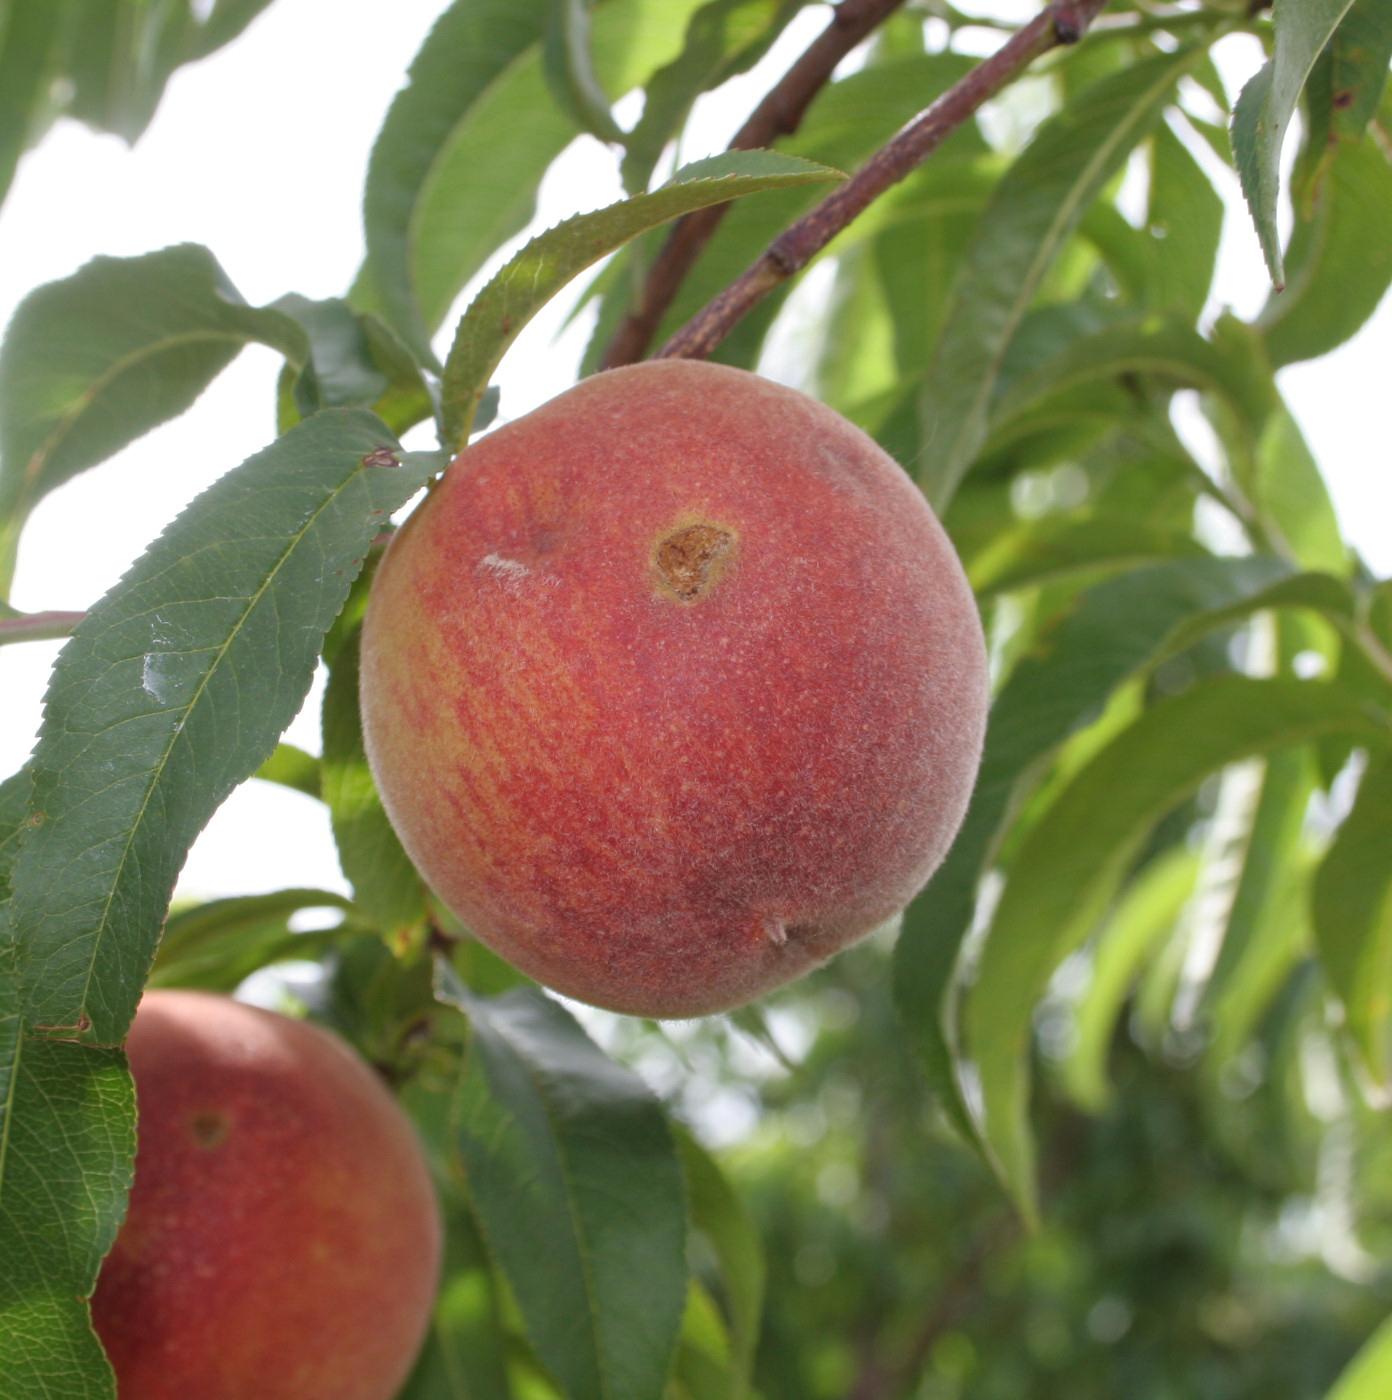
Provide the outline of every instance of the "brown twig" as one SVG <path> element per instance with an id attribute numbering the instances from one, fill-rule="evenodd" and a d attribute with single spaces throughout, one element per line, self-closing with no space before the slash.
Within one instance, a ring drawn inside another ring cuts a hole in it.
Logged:
<path id="1" fill-rule="evenodd" d="M 755 304 L 804 266 L 872 202 L 923 162 L 950 134 L 970 118 L 984 102 L 1018 76 L 1038 57 L 1058 46 L 1074 43 L 1084 34 L 1108 0 L 1056 0 L 892 138 L 847 180 L 799 221 L 790 226 L 738 280 L 722 291 L 668 341 L 658 354 L 662 357 L 705 357 Z"/>
<path id="2" fill-rule="evenodd" d="M 67 637 L 85 616 L 83 611 L 45 611 L 8 616 L 0 613 L 0 645 L 12 642 L 49 640 Z"/>
<path id="3" fill-rule="evenodd" d="M 778 137 L 796 131 L 810 103 L 826 83 L 841 60 L 891 14 L 905 0 L 841 0 L 827 26 L 758 105 L 730 143 L 732 151 L 767 147 Z M 619 326 L 604 354 L 603 368 L 611 368 L 641 360 L 685 278 L 731 206 L 726 203 L 689 214 L 676 223 L 647 274 L 636 303 Z"/>

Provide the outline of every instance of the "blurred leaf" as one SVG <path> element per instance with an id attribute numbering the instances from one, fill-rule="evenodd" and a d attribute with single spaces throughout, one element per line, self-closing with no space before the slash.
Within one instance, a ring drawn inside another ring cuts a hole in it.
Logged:
<path id="1" fill-rule="evenodd" d="M 1193 891 L 1198 873 L 1197 855 L 1181 847 L 1173 847 L 1146 867 L 1126 889 L 1098 934 L 1089 983 L 1076 1008 L 1073 1044 L 1061 1070 L 1066 1090 L 1080 1106 L 1094 1113 L 1102 1111 L 1110 1096 L 1107 1061 L 1116 1024 L 1137 971 L 1160 939 L 1170 932 Z"/>
<path id="2" fill-rule="evenodd" d="M 359 632 L 355 631 L 333 660 L 323 703 L 323 794 L 330 810 L 340 864 L 354 891 L 355 901 L 389 937 L 424 921 L 427 912 L 425 887 L 386 816 L 370 770 L 363 742 L 359 705 Z"/>
<path id="3" fill-rule="evenodd" d="M 1392 1389 L 1392 1319 L 1381 1326 L 1342 1373 L 1325 1400 L 1382 1400 Z"/>
<path id="4" fill-rule="evenodd" d="M 150 986 L 193 987 L 230 994 L 246 977 L 263 966 L 290 959 L 313 959 L 334 941 L 363 930 L 347 920 L 322 932 L 295 933 L 290 926 L 293 917 L 311 909 L 351 911 L 350 902 L 330 890 L 291 888 L 264 895 L 241 896 L 211 901 L 170 914 L 164 929 L 149 979 Z"/>
<path id="5" fill-rule="evenodd" d="M 709 1293 L 694 1279 L 688 1287 L 687 1300 L 670 1378 L 663 1392 L 664 1400 L 729 1400 L 732 1396 L 743 1393 L 732 1370 L 729 1343 L 722 1318 Z"/>
<path id="6" fill-rule="evenodd" d="M 1151 274 L 1147 305 L 1159 310 L 1175 310 L 1196 321 L 1205 305 L 1211 287 L 1223 225 L 1223 202 L 1205 172 L 1168 125 L 1160 125 L 1151 146 L 1151 176 L 1145 228 L 1152 239 L 1163 239 L 1163 248 L 1152 247 L 1147 263 Z"/>
<path id="7" fill-rule="evenodd" d="M 1273 0 L 1274 55 L 1244 87 L 1233 109 L 1231 136 L 1236 167 L 1273 283 L 1280 288 L 1285 279 L 1277 219 L 1280 155 L 1286 132 L 1311 68 L 1354 0 Z"/>
<path id="8" fill-rule="evenodd" d="M 272 307 L 294 320 L 307 336 L 308 357 L 303 366 L 287 365 L 288 395 L 283 395 L 278 427 L 283 431 L 321 408 L 359 406 L 371 409 L 398 435 L 432 416 L 435 407 L 431 390 L 414 358 L 385 323 L 373 316 L 357 312 L 341 298 L 313 301 L 294 293 L 278 299 Z"/>
<path id="9" fill-rule="evenodd" d="M 1276 367 L 1322 355 L 1351 338 L 1375 311 L 1392 280 L 1392 239 L 1368 238 L 1368 230 L 1392 226 L 1392 159 L 1372 138 L 1337 149 L 1308 206 L 1299 201 L 1287 258 L 1288 280 L 1284 291 L 1271 297 L 1256 323 L 1265 338 L 1267 353 Z"/>
<path id="10" fill-rule="evenodd" d="M 0 347 L 0 592 L 6 586 L 15 540 L 27 514 L 44 494 L 114 453 L 155 426 L 183 412 L 249 341 L 264 342 L 299 363 L 307 351 L 300 328 L 276 311 L 247 307 L 207 249 L 187 244 L 132 258 L 96 258 L 71 277 L 38 288 L 20 302 Z"/>
<path id="11" fill-rule="evenodd" d="M 12 0 L 0 14 L 0 203 L 8 192 L 18 161 L 39 127 L 52 78 L 62 16 L 61 6 L 52 0 Z"/>
<path id="12" fill-rule="evenodd" d="M 1375 759 L 1363 776 L 1354 806 L 1339 829 L 1314 881 L 1313 914 L 1319 955 L 1331 983 L 1345 1009 L 1347 1025 L 1369 1071 L 1379 1083 L 1386 1083 L 1392 1073 L 1392 892 L 1392 762 Z"/>
<path id="13" fill-rule="evenodd" d="M 614 119 L 609 100 L 596 75 L 591 48 L 590 23 L 590 0 L 550 0 L 550 10 L 543 45 L 544 67 L 552 95 L 561 109 L 570 111 L 578 127 L 605 142 L 622 143 L 626 135 Z"/>
<path id="14" fill-rule="evenodd" d="M 1342 140 L 1359 141 L 1376 111 L 1388 81 L 1389 62 L 1392 58 L 1392 9 L 1382 0 L 1354 0 L 1329 45 L 1334 133 Z"/>
<path id="15" fill-rule="evenodd" d="M 153 955 L 173 885 L 191 841 L 228 793 L 266 759 L 309 688 L 322 641 L 382 520 L 419 488 L 436 461 L 404 457 L 382 423 L 360 410 L 326 410 L 307 421 L 232 472 L 193 502 L 84 619 L 58 659 L 47 693 L 44 723 L 33 760 L 35 821 L 16 865 L 13 907 L 28 1022 L 38 1028 L 116 1044 L 124 1035 Z"/>
<path id="16" fill-rule="evenodd" d="M 1037 762 L 1101 712 L 1113 690 L 1130 675 L 1210 630 L 1260 607 L 1320 598 L 1329 586 L 1331 604 L 1346 593 L 1331 579 L 1287 575 L 1285 567 L 1273 559 L 1195 559 L 1141 569 L 1092 587 L 1019 664 L 992 706 L 981 767 L 967 816 L 942 867 L 907 910 L 894 961 L 894 1000 L 934 1092 L 954 1126 L 971 1143 L 978 1139 L 954 1070 L 956 1037 L 949 993 L 960 949 L 973 917 L 978 883 L 994 852 L 1017 790 Z"/>
<path id="17" fill-rule="evenodd" d="M 1052 970 L 1089 932 L 1112 898 L 1148 829 L 1207 775 L 1242 758 L 1335 732 L 1349 732 L 1372 744 L 1392 747 L 1392 727 L 1329 685 L 1222 675 L 1153 706 L 1082 770 L 1025 838 L 1012 864 L 989 931 L 964 1016 L 968 1051 L 981 1074 L 983 1131 L 1008 1186 L 1028 1218 L 1036 1214 L 1033 1152 L 1027 1120 L 1028 1052 L 1033 1008 Z"/>
<path id="18" fill-rule="evenodd" d="M 289 743 L 281 742 L 276 747 L 269 758 L 263 762 L 252 776 L 256 778 L 293 789 L 313 798 L 321 798 L 321 776 L 319 759 Z"/>
<path id="19" fill-rule="evenodd" d="M 687 165 L 659 190 L 568 219 L 532 240 L 505 265 L 476 297 L 458 325 L 441 384 L 446 444 L 462 442 L 468 435 L 477 406 L 500 359 L 536 311 L 579 272 L 645 230 L 694 210 L 760 191 L 839 179 L 839 173 L 803 160 L 761 151 L 733 152 Z"/>
<path id="20" fill-rule="evenodd" d="M 747 1394 L 759 1334 L 766 1272 L 762 1244 L 753 1220 L 714 1158 L 687 1131 L 677 1131 L 676 1138 L 684 1172 L 691 1224 L 710 1243 L 720 1270 L 719 1278 L 729 1325 L 734 1384 L 726 1393 L 727 1400 L 739 1400 Z"/>
<path id="21" fill-rule="evenodd" d="M 1201 558 L 1206 552 L 1190 533 L 1122 516 L 1078 516 L 1063 514 L 1030 522 L 996 533 L 992 543 L 968 562 L 968 577 L 978 598 L 1022 588 L 1065 574 L 1102 567 L 1119 569 L 1157 562 L 1174 556 Z"/>
<path id="22" fill-rule="evenodd" d="M 985 440 L 989 407 L 1003 358 L 1050 265 L 1076 229 L 1087 208 L 1158 119 L 1177 82 L 1198 60 L 1201 50 L 1185 49 L 1139 62 L 1093 85 L 1048 120 L 1001 180 L 982 218 L 981 231 L 963 266 L 931 366 L 925 378 L 919 407 L 928 454 L 918 474 L 936 508 L 944 509 Z"/>
<path id="23" fill-rule="evenodd" d="M 635 1075 L 606 1058 L 561 1007 L 535 991 L 520 991 L 484 1001 L 468 992 L 444 963 L 439 965 L 439 996 L 468 1014 L 472 1040 L 454 1104 L 455 1137 L 485 1238 L 511 1286 L 536 1353 L 573 1400 L 650 1400 L 660 1394 L 680 1327 L 686 1292 L 684 1192 L 676 1150 L 658 1102 Z"/>
<path id="24" fill-rule="evenodd" d="M 680 54 L 654 75 L 647 85 L 642 115 L 627 139 L 622 169 L 625 190 L 631 194 L 645 190 L 666 145 L 685 120 L 695 98 L 750 67 L 764 53 L 805 0 L 706 0 L 691 17 Z"/>

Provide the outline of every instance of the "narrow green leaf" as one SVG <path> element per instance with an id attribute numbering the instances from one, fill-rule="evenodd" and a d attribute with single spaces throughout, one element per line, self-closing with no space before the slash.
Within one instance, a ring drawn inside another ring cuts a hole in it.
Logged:
<path id="1" fill-rule="evenodd" d="M 1145 228 L 1151 240 L 1163 240 L 1162 248 L 1151 244 L 1148 262 L 1151 273 L 1148 304 L 1158 310 L 1176 310 L 1196 322 L 1206 302 L 1214 273 L 1223 224 L 1223 201 L 1205 172 L 1168 125 L 1160 125 L 1151 146 L 1151 179 Z"/>
<path id="2" fill-rule="evenodd" d="M 363 933 L 365 925 L 352 921 L 351 904 L 340 895 L 326 890 L 295 888 L 263 895 L 243 896 L 211 901 L 169 915 L 149 979 L 150 986 L 178 986 L 230 993 L 252 972 L 271 963 L 299 958 L 313 959 L 336 940 Z M 290 919 L 310 909 L 348 911 L 347 919 L 320 932 L 293 933 Z"/>
<path id="3" fill-rule="evenodd" d="M 1090 204 L 1158 120 L 1179 79 L 1201 59 L 1202 49 L 1186 49 L 1145 60 L 1094 84 L 1047 121 L 1000 182 L 982 218 L 981 231 L 962 269 L 919 403 L 927 454 L 920 474 L 930 499 L 944 509 L 985 441 L 990 403 L 1007 349 L 1053 261 L 1074 232 Z"/>
<path id="4" fill-rule="evenodd" d="M 580 129 L 606 142 L 622 143 L 626 135 L 613 117 L 609 98 L 596 76 L 591 45 L 591 0 L 550 0 L 550 10 L 543 47 L 544 67 L 552 93 L 561 109 L 570 111 Z"/>
<path id="5" fill-rule="evenodd" d="M 563 222 L 529 242 L 481 291 L 460 321 L 446 365 L 442 385 L 442 407 L 447 445 L 466 439 L 478 404 L 502 355 L 534 314 L 575 275 L 642 232 L 691 211 L 755 192 L 839 179 L 838 172 L 799 159 L 761 151 L 729 153 L 687 165 L 660 189 Z"/>
<path id="6" fill-rule="evenodd" d="M 1075 1027 L 1072 1047 L 1060 1070 L 1066 1092 L 1084 1109 L 1100 1113 L 1111 1095 L 1106 1065 L 1115 1027 L 1138 969 L 1160 940 L 1170 933 L 1192 893 L 1198 873 L 1198 859 L 1193 852 L 1175 846 L 1152 862 L 1128 887 L 1098 934 L 1090 980 L 1075 1010 Z"/>
<path id="7" fill-rule="evenodd" d="M 1114 894 L 1148 829 L 1209 774 L 1239 759 L 1333 733 L 1349 733 L 1379 748 L 1392 748 L 1392 723 L 1327 684 L 1224 675 L 1154 705 L 1085 767 L 1060 794 L 1042 820 L 1028 833 L 1012 865 L 990 928 L 965 1013 L 966 1044 L 981 1078 L 983 1132 L 1009 1188 L 1029 1218 L 1035 1215 L 1032 1144 L 1027 1120 L 1028 1058 L 1032 1011 L 1053 969 L 1090 932 Z"/>
<path id="8" fill-rule="evenodd" d="M 1323 355 L 1352 337 L 1376 310 L 1392 280 L 1392 238 L 1368 237 L 1369 230 L 1392 227 L 1392 158 L 1374 139 L 1338 148 L 1309 202 L 1297 202 L 1295 227 L 1287 254 L 1288 280 L 1284 291 L 1271 297 L 1256 323 L 1274 367 Z M 1392 20 L 1392 5 L 1385 11 Z"/>
<path id="9" fill-rule="evenodd" d="M 330 812 L 341 866 L 354 891 L 355 901 L 385 934 L 396 934 L 423 921 L 427 912 L 425 887 L 387 818 L 370 771 L 363 742 L 359 705 L 359 631 L 355 631 L 334 657 L 323 702 L 322 719 L 323 732 L 322 791 Z"/>
<path id="10" fill-rule="evenodd" d="M 253 777 L 293 789 L 316 799 L 322 797 L 320 763 L 315 756 L 291 744 L 282 742 L 276 746 L 270 757 L 255 771 Z"/>
<path id="11" fill-rule="evenodd" d="M 1287 575 L 1286 567 L 1272 559 L 1196 559 L 1140 569 L 1090 588 L 1017 667 L 991 710 L 981 768 L 966 819 L 943 866 L 907 911 L 894 959 L 895 1004 L 922 1062 L 931 1087 L 956 1128 L 969 1141 L 977 1141 L 974 1125 L 961 1094 L 954 1067 L 957 1055 L 950 991 L 961 945 L 972 920 L 978 883 L 993 854 L 1016 792 L 1036 763 L 1100 713 L 1117 685 L 1174 649 L 1254 608 L 1320 597 L 1329 583 L 1335 599 L 1348 596 L 1334 581 Z"/>
<path id="12" fill-rule="evenodd" d="M 1392 910 L 1392 762 L 1374 762 L 1363 776 L 1353 808 L 1339 829 L 1314 881 L 1313 909 L 1317 946 L 1326 974 L 1344 1006 L 1348 1029 L 1371 1074 L 1385 1084 L 1392 1071 Z"/>
<path id="13" fill-rule="evenodd" d="M 801 6 L 804 0 L 707 0 L 691 17 L 680 53 L 648 82 L 642 116 L 627 138 L 622 168 L 625 188 L 630 194 L 643 192 L 665 147 L 685 119 L 695 98 L 751 66 L 763 54 Z"/>
<path id="14" fill-rule="evenodd" d="M 606 1058 L 560 1005 L 529 989 L 486 1000 L 475 998 L 443 963 L 439 966 L 440 996 L 469 1015 L 472 1040 L 454 1104 L 455 1138 L 484 1235 L 515 1295 L 531 1344 L 567 1395 L 577 1400 L 649 1400 L 661 1394 L 681 1323 L 686 1291 L 685 1203 L 679 1158 L 658 1102 L 635 1075 Z"/>
<path id="15" fill-rule="evenodd" d="M 1344 1370 L 1327 1396 L 1325 1400 L 1382 1400 L 1392 1389 L 1392 1320 L 1383 1323 Z"/>
<path id="16" fill-rule="evenodd" d="M 1247 494 L 1272 529 L 1282 539 L 1291 557 L 1307 569 L 1347 575 L 1352 564 L 1324 478 L 1292 414 L 1283 406 L 1269 417 L 1259 438 L 1250 470 L 1239 470 Z"/>
<path id="17" fill-rule="evenodd" d="M 298 363 L 307 349 L 298 326 L 273 310 L 247 307 L 206 248 L 182 245 L 134 258 L 96 258 L 73 276 L 36 289 L 18 306 L 0 349 L 0 592 L 5 586 L 15 540 L 26 515 L 45 493 L 112 454 L 157 425 L 183 412 L 249 341 L 265 342 Z"/>
<path id="18" fill-rule="evenodd" d="M 52 80 L 62 12 L 55 0 L 12 0 L 0 14 L 0 203 L 5 198 L 20 157 L 41 124 L 42 109 Z"/>
<path id="19" fill-rule="evenodd" d="M 735 1388 L 727 1393 L 728 1400 L 739 1400 L 748 1392 L 761 1319 L 766 1272 L 763 1249 L 755 1224 L 714 1158 L 688 1132 L 676 1133 L 685 1178 L 692 1227 L 708 1240 L 720 1267 L 719 1281 L 728 1319 Z"/>
<path id="20" fill-rule="evenodd" d="M 189 60 L 204 57 L 238 37 L 259 14 L 268 7 L 272 0 L 215 0 L 211 10 L 196 28 L 187 45 Z"/>
<path id="21" fill-rule="evenodd" d="M 1231 136 L 1236 167 L 1273 283 L 1282 287 L 1285 277 L 1277 221 L 1280 155 L 1286 132 L 1313 65 L 1354 0 L 1274 0 L 1275 47 L 1273 57 L 1244 87 L 1233 110 Z"/>
<path id="22" fill-rule="evenodd" d="M 437 460 L 397 456 L 398 446 L 380 421 L 360 410 L 325 410 L 223 478 L 188 507 L 79 626 L 55 666 L 34 761 L 33 820 L 16 866 L 13 906 L 28 1022 L 36 1028 L 89 1036 L 101 1044 L 119 1043 L 139 996 L 179 868 L 195 835 L 227 794 L 266 759 L 308 690 L 322 641 L 381 523 L 422 485 Z"/>

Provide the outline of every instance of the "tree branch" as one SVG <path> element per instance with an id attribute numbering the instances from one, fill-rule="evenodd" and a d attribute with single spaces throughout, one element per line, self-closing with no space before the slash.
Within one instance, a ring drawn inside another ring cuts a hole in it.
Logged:
<path id="1" fill-rule="evenodd" d="M 808 107 L 843 58 L 888 17 L 905 0 L 841 0 L 828 25 L 759 104 L 729 144 L 732 151 L 768 147 L 778 137 L 796 132 Z M 682 283 L 731 206 L 724 204 L 697 211 L 677 221 L 650 269 L 636 303 L 617 330 L 604 354 L 603 368 L 611 368 L 641 360 Z"/>
<path id="2" fill-rule="evenodd" d="M 1108 0 L 1054 0 L 1043 11 L 892 138 L 853 175 L 799 221 L 790 226 L 738 280 L 719 294 L 668 341 L 658 354 L 662 357 L 703 357 L 709 354 L 752 307 L 803 267 L 872 202 L 923 162 L 950 134 L 971 117 L 984 102 L 1017 77 L 1038 57 L 1058 46 L 1078 42 Z"/>
<path id="3" fill-rule="evenodd" d="M 0 612 L 0 645 L 15 642 L 58 639 L 68 637 L 86 614 L 80 611 L 45 611 L 33 613 L 8 615 Z"/>

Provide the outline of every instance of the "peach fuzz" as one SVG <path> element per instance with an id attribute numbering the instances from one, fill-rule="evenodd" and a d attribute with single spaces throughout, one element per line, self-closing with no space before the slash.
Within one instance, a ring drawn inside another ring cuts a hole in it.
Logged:
<path id="1" fill-rule="evenodd" d="M 137 1093 L 138 1149 L 129 1213 L 100 1274 L 93 1302 L 94 1324 L 116 1371 L 119 1400 L 307 1400 L 392 1400 L 408 1374 L 432 1313 L 440 1259 L 441 1230 L 434 1190 L 412 1125 L 374 1073 L 338 1038 L 315 1026 L 209 994 L 152 990 L 141 1001 L 127 1047 Z"/>
<path id="2" fill-rule="evenodd" d="M 987 703 L 987 661 L 975 603 L 947 535 L 910 479 L 869 437 L 814 399 L 745 371 L 676 359 L 601 373 L 467 448 L 390 544 L 374 582 L 362 643 L 362 709 L 368 754 L 391 821 L 426 880 L 476 935 L 537 981 L 585 1002 L 633 1014 L 676 1018 L 728 1010 L 792 979 L 897 914 L 939 865 L 963 817 L 980 756 Z"/>

